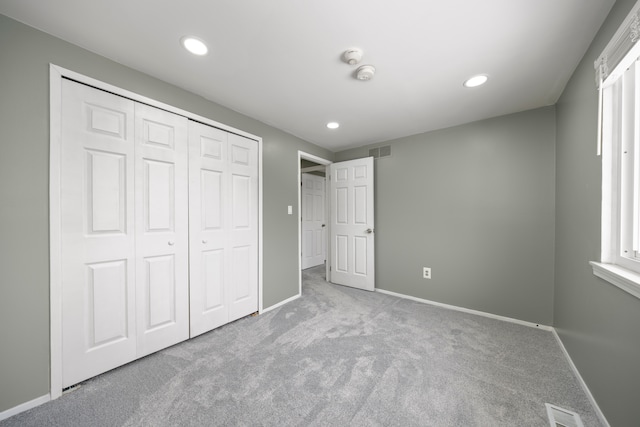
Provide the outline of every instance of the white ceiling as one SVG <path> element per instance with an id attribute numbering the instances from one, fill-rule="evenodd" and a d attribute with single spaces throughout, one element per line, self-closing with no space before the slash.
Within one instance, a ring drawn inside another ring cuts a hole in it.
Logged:
<path id="1" fill-rule="evenodd" d="M 76 0 L 0 0 L 0 13 L 180 87 L 321 146 L 336 151 L 533 108 L 554 104 L 615 0 L 179 0 L 120 0 L 98 1 Z M 353 78 L 355 67 L 340 61 L 343 50 L 356 46 L 364 50 L 363 64 L 372 64 L 378 70 L 373 80 L 364 83 Z M 208 42 L 209 55 L 197 58 L 184 51 L 178 41 L 185 35 L 194 35 Z M 461 85 L 466 78 L 481 73 L 491 76 L 488 84 L 469 90 Z M 341 128 L 329 131 L 325 126 L 328 121 L 340 121 Z"/>

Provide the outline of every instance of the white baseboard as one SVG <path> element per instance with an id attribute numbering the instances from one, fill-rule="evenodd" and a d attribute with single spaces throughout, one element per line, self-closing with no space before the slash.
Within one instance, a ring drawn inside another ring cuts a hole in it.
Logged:
<path id="1" fill-rule="evenodd" d="M 0 413 L 0 421 L 4 420 L 20 413 L 28 410 L 50 401 L 50 395 L 48 394 L 43 396 L 42 396 L 14 407 L 6 410 Z"/>
<path id="2" fill-rule="evenodd" d="M 604 415 L 584 380 L 578 370 L 560 338 L 555 329 L 553 329 L 552 332 L 555 337 L 573 372 L 592 405 L 601 423 L 606 427 L 611 427 Z"/>
<path id="3" fill-rule="evenodd" d="M 263 308 L 263 310 L 259 313 L 262 314 L 266 313 L 288 303 L 297 299 L 300 298 L 301 294 L 300 293 L 298 294 L 293 296 L 287 299 L 273 305 L 267 308 Z"/>
<path id="4" fill-rule="evenodd" d="M 437 302 L 398 293 L 381 289 L 375 289 L 376 292 L 386 294 L 427 304 L 457 311 L 481 316 L 541 329 L 552 332 L 571 368 L 580 385 L 584 391 L 592 405 L 601 423 L 606 427 L 611 427 L 579 372 L 554 327 L 542 325 L 517 319 L 465 308 Z"/>
<path id="5" fill-rule="evenodd" d="M 410 300 L 439 307 L 457 311 L 481 316 L 494 319 L 508 322 L 549 331 L 553 330 L 552 326 L 543 325 L 499 315 L 466 308 L 432 301 L 407 295 L 376 288 L 375 291 L 381 293 L 390 295 Z"/>

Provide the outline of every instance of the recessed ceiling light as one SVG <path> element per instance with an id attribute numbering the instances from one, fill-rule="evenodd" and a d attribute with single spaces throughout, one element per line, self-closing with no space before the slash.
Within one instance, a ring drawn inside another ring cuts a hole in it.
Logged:
<path id="1" fill-rule="evenodd" d="M 476 87 L 482 85 L 487 82 L 489 76 L 485 75 L 476 75 L 466 80 L 463 85 L 468 88 L 471 88 Z"/>
<path id="2" fill-rule="evenodd" d="M 330 129 L 336 129 L 340 127 L 339 123 L 335 122 L 330 122 L 325 126 Z"/>
<path id="3" fill-rule="evenodd" d="M 207 54 L 208 49 L 205 43 L 201 40 L 197 38 L 189 36 L 186 36 L 181 39 L 181 43 L 183 47 L 193 54 L 202 56 Z"/>

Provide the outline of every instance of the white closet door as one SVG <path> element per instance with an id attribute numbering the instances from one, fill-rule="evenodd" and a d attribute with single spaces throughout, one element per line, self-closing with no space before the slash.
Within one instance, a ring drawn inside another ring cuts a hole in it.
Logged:
<path id="1" fill-rule="evenodd" d="M 138 345 L 137 356 L 141 357 L 189 338 L 188 215 L 188 120 L 184 117 L 141 104 L 135 104 L 135 134 L 136 148 L 135 152 L 136 200 L 136 286 Z"/>
<path id="2" fill-rule="evenodd" d="M 134 105 L 132 101 L 63 79 L 61 151 L 61 188 L 62 317 L 63 387 L 69 386 L 133 360 L 136 355 L 135 301 L 134 180 Z"/>
<path id="3" fill-rule="evenodd" d="M 187 339 L 193 336 L 257 311 L 258 305 L 258 142 L 189 121 L 184 117 L 71 81 L 63 80 L 62 95 L 60 172 L 62 309 L 62 383 L 67 387 L 161 349 Z"/>
<path id="4" fill-rule="evenodd" d="M 189 204 L 190 226 L 190 301 L 191 337 L 195 336 L 252 313 L 258 310 L 258 149 L 255 141 L 194 122 L 190 122 L 189 141 L 189 155 L 190 197 Z"/>
<path id="5" fill-rule="evenodd" d="M 230 258 L 228 286 L 229 322 L 258 311 L 258 145 L 256 141 L 233 134 L 229 134 L 228 152 L 229 164 L 229 195 L 228 202 L 230 218 L 228 231 Z"/>
<path id="6" fill-rule="evenodd" d="M 215 128 L 189 121 L 189 172 L 190 260 L 190 336 L 195 336 L 227 323 L 229 311 L 225 289 L 229 262 L 227 228 L 229 221 L 229 211 L 226 201 L 228 197 L 228 170 L 227 153 L 228 133 Z"/>

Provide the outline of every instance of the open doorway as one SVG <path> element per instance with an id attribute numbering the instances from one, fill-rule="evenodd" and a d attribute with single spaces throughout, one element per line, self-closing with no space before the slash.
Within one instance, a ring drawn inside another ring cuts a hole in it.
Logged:
<path id="1" fill-rule="evenodd" d="M 298 181 L 300 185 L 300 190 L 298 195 L 299 229 L 299 287 L 300 295 L 302 291 L 302 270 L 309 268 L 320 268 L 323 264 L 328 278 L 328 265 L 326 261 L 329 257 L 327 241 L 328 237 L 328 206 L 326 194 L 327 186 L 327 167 L 332 161 L 300 151 L 298 151 Z"/>
<path id="2" fill-rule="evenodd" d="M 298 194 L 298 217 L 299 279 L 299 295 L 302 295 L 303 243 L 303 214 L 307 209 L 303 204 L 302 177 L 303 173 L 320 172 L 324 171 L 325 179 L 325 192 L 323 212 L 323 227 L 325 255 L 324 274 L 328 282 L 369 291 L 375 291 L 375 239 L 374 216 L 374 157 L 369 157 L 334 163 L 328 160 L 299 151 L 298 162 L 298 183 L 301 189 Z"/>

